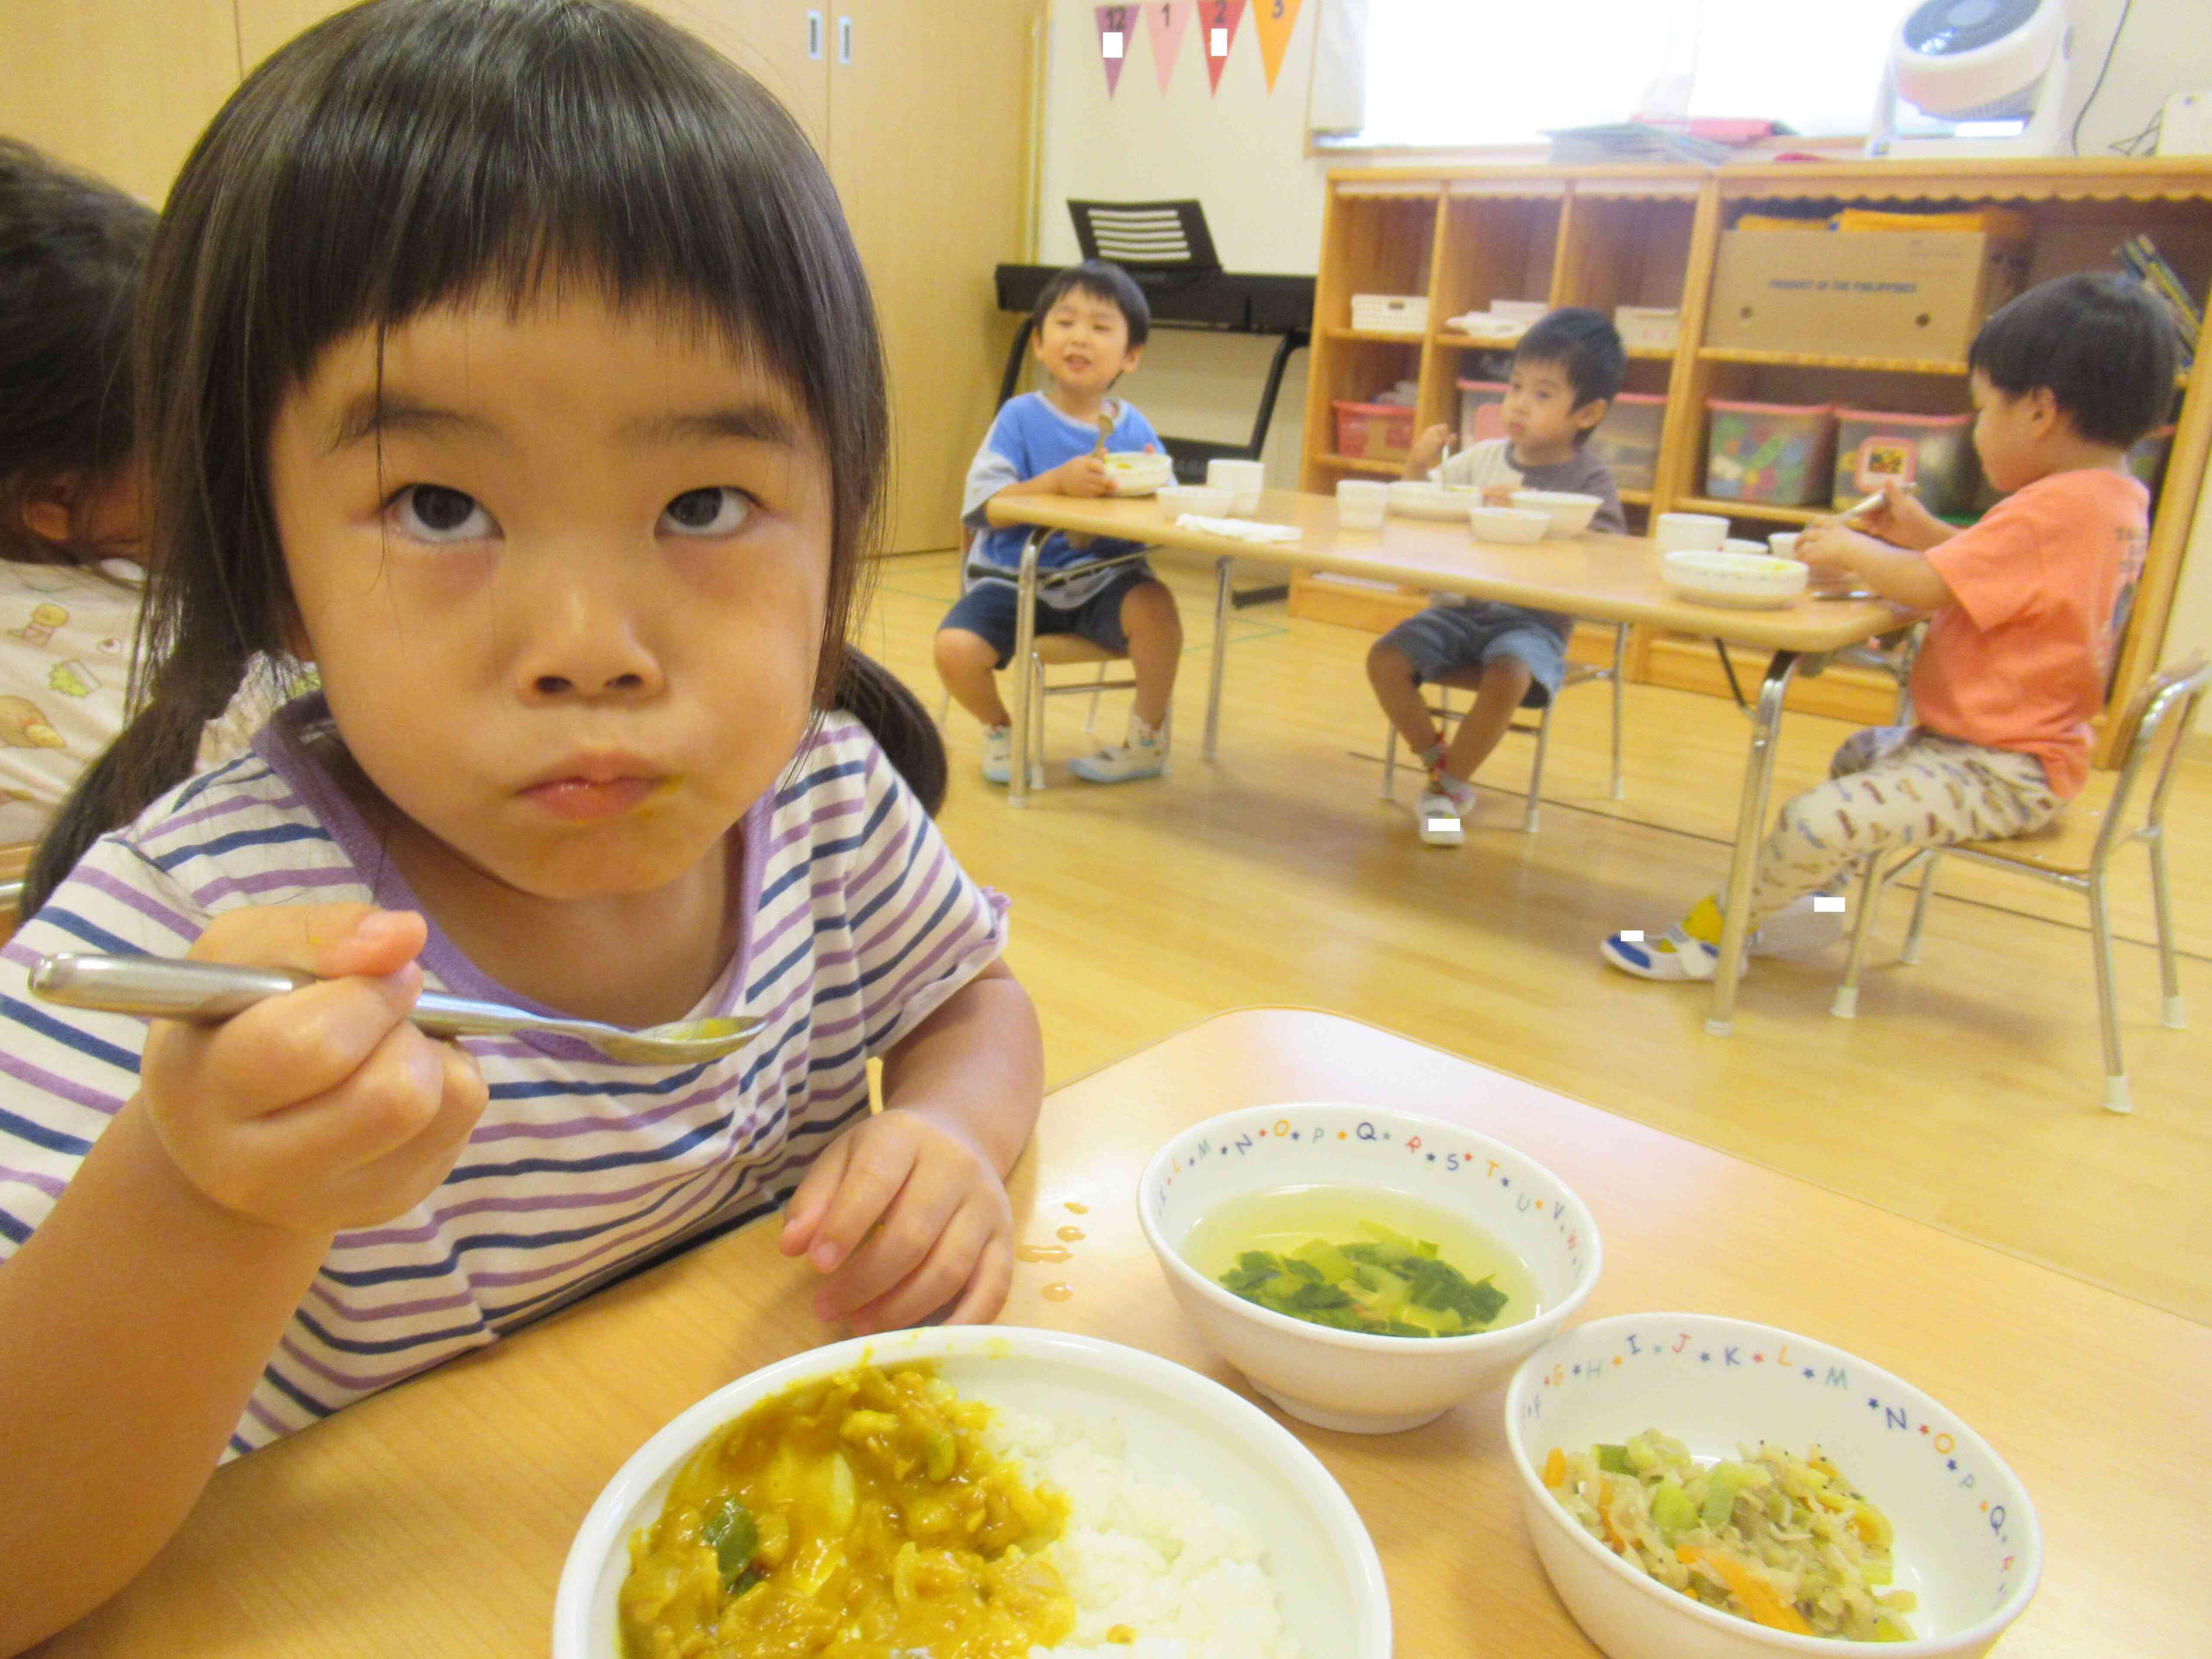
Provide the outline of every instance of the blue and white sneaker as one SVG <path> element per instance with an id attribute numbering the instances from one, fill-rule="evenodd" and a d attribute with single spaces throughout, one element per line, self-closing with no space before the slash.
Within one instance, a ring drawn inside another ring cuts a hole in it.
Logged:
<path id="1" fill-rule="evenodd" d="M 1607 937 L 1601 945 L 1601 956 L 1608 964 L 1622 971 L 1647 979 L 1667 981 L 1709 981 L 1714 976 L 1718 959 L 1717 949 L 1690 936 L 1677 925 L 1655 938 L 1626 931 Z"/>
<path id="2" fill-rule="evenodd" d="M 1001 785 L 1009 783 L 1011 773 L 1011 727 L 1006 726 L 986 727 L 983 735 L 981 765 L 982 775 L 988 782 Z"/>

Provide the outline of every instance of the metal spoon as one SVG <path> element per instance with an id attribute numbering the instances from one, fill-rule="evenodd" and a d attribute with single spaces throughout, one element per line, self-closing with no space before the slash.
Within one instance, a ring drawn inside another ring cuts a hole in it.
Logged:
<path id="1" fill-rule="evenodd" d="M 36 997 L 64 1006 L 210 1024 L 220 1023 L 260 1001 L 319 982 L 316 976 L 295 970 L 243 968 L 153 957 L 61 954 L 40 958 L 31 969 L 28 985 Z M 720 1059 L 738 1050 L 761 1026 L 757 1018 L 720 1017 L 672 1022 L 634 1030 L 592 1021 L 538 1015 L 508 1006 L 424 992 L 409 1016 L 417 1028 L 438 1038 L 540 1032 L 579 1038 L 617 1063 L 687 1065 Z"/>

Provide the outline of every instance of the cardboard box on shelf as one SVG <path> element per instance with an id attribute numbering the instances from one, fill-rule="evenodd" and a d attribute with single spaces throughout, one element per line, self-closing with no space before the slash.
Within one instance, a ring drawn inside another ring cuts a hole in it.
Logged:
<path id="1" fill-rule="evenodd" d="M 1926 362 L 1961 362 L 1985 315 L 2021 292 L 2028 263 L 2026 245 L 1977 233 L 1893 233 L 1726 231 L 1721 234 L 1705 338 L 1708 346 Z"/>

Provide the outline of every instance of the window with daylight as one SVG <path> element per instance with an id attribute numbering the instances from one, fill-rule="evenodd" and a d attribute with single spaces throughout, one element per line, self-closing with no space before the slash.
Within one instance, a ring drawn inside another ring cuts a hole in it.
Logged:
<path id="1" fill-rule="evenodd" d="M 1902 0 L 1873 0 L 1842 7 L 1829 0 L 1368 0 L 1364 145 L 1437 147 L 1541 143 L 1544 130 L 1625 120 L 1639 114 L 1771 118 L 1807 136 L 1865 132 L 1888 42 L 1906 9 Z"/>

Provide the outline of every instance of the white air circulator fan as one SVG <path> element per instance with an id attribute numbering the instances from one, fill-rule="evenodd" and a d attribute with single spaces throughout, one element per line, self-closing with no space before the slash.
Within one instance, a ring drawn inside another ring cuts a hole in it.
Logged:
<path id="1" fill-rule="evenodd" d="M 2056 155 L 2062 149 L 2062 121 L 2071 35 L 2065 0 L 1924 0 L 1907 14 L 1891 39 L 1868 145 L 1869 155 L 1894 159 L 1967 156 L 2009 157 Z"/>

